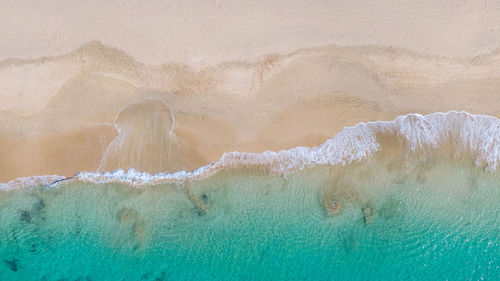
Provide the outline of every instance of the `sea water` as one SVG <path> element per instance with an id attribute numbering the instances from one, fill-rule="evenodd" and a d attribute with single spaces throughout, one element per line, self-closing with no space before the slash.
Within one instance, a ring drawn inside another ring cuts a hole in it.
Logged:
<path id="1" fill-rule="evenodd" d="M 476 116 L 461 112 L 450 112 L 423 116 L 415 114 L 400 117 L 390 122 L 371 122 L 346 129 L 320 146 L 311 148 L 299 147 L 284 151 L 257 153 L 227 153 L 219 160 L 194 171 L 151 175 L 130 170 L 105 173 L 82 172 L 68 179 L 56 176 L 26 178 L 0 185 L 0 280 L 306 280 L 500 280 L 500 120 L 493 117 Z"/>
<path id="2" fill-rule="evenodd" d="M 116 183 L 93 183 L 75 182 L 0 191 L 0 280 L 500 280 L 500 178 L 498 172 L 489 172 L 466 160 L 421 159 L 409 165 L 395 165 L 375 159 L 343 166 L 316 166 L 286 176 L 270 175 L 265 170 L 237 169 L 220 172 L 205 179 L 187 184 L 162 184 L 138 187 Z M 334 200 L 341 209 L 335 213 L 324 206 L 325 198 Z"/>

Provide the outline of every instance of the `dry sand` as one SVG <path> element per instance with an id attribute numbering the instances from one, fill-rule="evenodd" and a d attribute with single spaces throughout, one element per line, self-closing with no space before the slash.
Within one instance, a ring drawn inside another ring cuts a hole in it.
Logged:
<path id="1" fill-rule="evenodd" d="M 408 0 L 250 0 L 128 0 L 124 1 L 108 0 L 68 1 L 40 0 L 1 0 L 0 5 L 0 59 L 11 57 L 22 58 L 36 58 L 42 56 L 65 54 L 92 40 L 98 40 L 107 45 L 119 47 L 142 62 L 156 64 L 174 61 L 197 65 L 206 63 L 213 64 L 236 59 L 245 60 L 270 53 L 288 53 L 300 48 L 332 44 L 343 45 L 364 45 L 397 46 L 442 56 L 472 56 L 492 50 L 500 45 L 500 2 L 493 0 L 426 0 L 422 1 Z"/>
<path id="2" fill-rule="evenodd" d="M 399 48 L 369 46 L 363 47 L 348 47 L 330 46 L 297 50 L 285 55 L 271 54 L 251 60 L 236 60 L 196 69 L 184 64 L 146 65 L 124 52 L 97 42 L 91 42 L 68 54 L 31 60 L 11 59 L 0 63 L 0 106 L 0 180 L 5 181 L 19 177 L 48 174 L 71 175 L 79 171 L 107 171 L 131 168 L 154 173 L 196 168 L 216 160 L 225 152 L 237 150 L 254 152 L 318 145 L 345 127 L 368 121 L 393 119 L 398 115 L 416 112 L 424 114 L 438 111 L 461 110 L 500 117 L 500 51 L 469 58 L 446 58 Z"/>

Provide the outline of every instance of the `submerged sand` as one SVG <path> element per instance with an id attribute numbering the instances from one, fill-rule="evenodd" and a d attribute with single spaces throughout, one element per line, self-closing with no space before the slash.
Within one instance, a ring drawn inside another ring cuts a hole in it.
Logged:
<path id="1" fill-rule="evenodd" d="M 500 117 L 498 93 L 500 86 L 500 51 L 463 59 L 445 58 L 398 48 L 368 46 L 362 47 L 347 47 L 331 46 L 303 49 L 284 55 L 272 54 L 251 60 L 232 61 L 196 69 L 183 64 L 145 65 L 124 52 L 97 42 L 91 42 L 66 55 L 29 60 L 9 59 L 0 63 L 0 181 L 6 181 L 20 177 L 50 174 L 70 176 L 79 171 L 108 171 L 131 168 L 152 173 L 195 169 L 218 159 L 227 151 L 257 152 L 319 145 L 346 127 L 363 121 L 392 120 L 397 116 L 415 112 L 423 114 L 456 110 Z"/>

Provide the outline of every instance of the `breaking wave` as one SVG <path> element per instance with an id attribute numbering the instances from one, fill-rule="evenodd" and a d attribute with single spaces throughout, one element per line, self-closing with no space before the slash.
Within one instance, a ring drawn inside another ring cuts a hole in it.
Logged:
<path id="1" fill-rule="evenodd" d="M 260 153 L 231 152 L 223 154 L 219 160 L 192 171 L 180 171 L 172 173 L 163 173 L 151 174 L 130 169 L 128 171 L 118 170 L 111 172 L 80 172 L 69 178 L 58 176 L 42 176 L 17 179 L 0 185 L 1 189 L 17 188 L 23 186 L 41 185 L 51 183 L 55 185 L 61 182 L 75 181 L 92 183 L 115 182 L 136 186 L 175 183 L 179 184 L 206 178 L 222 170 L 240 168 L 256 168 L 265 169 L 269 172 L 276 175 L 285 175 L 317 165 L 346 165 L 356 161 L 367 160 L 379 151 L 395 150 L 398 157 L 402 156 L 408 161 L 422 157 L 449 152 L 454 157 L 470 157 L 477 166 L 482 166 L 488 171 L 494 171 L 500 162 L 500 119 L 493 117 L 452 111 L 445 113 L 433 113 L 428 115 L 412 114 L 400 116 L 393 121 L 379 121 L 360 123 L 353 127 L 347 127 L 341 132 L 321 145 L 314 147 L 297 147 L 287 150 L 275 151 L 267 151 Z"/>

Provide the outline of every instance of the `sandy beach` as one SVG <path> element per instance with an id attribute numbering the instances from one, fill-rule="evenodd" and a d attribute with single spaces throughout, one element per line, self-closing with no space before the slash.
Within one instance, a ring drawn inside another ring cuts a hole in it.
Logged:
<path id="1" fill-rule="evenodd" d="M 0 280 L 22 281 L 99 280 L 184 280 L 195 281 L 248 280 L 375 280 L 498 280 L 500 265 L 500 1 L 480 0 L 415 1 L 411 0 L 103 0 L 1 0 L 0 9 Z"/>
<path id="2" fill-rule="evenodd" d="M 248 61 L 230 61 L 197 70 L 183 64 L 145 65 L 120 50 L 95 42 L 91 42 L 66 55 L 30 60 L 7 60 L 0 63 L 1 99 L 7 102 L 1 104 L 1 179 L 5 181 L 19 177 L 48 174 L 71 175 L 79 171 L 108 171 L 131 168 L 152 173 L 194 169 L 219 159 L 223 153 L 232 151 L 257 152 L 319 145 L 346 127 L 362 122 L 393 119 L 399 115 L 417 112 L 423 114 L 454 110 L 500 117 L 498 97 L 500 69 L 500 53 L 494 52 L 470 58 L 445 58 L 398 48 L 368 46 L 364 47 L 347 47 L 331 46 L 303 49 L 284 55 L 272 54 Z M 46 81 L 58 86 L 48 87 Z"/>
<path id="3" fill-rule="evenodd" d="M 20 177 L 51 174 L 70 176 L 80 171 L 108 171 L 131 168 L 152 173 L 194 169 L 219 159 L 223 153 L 232 151 L 255 152 L 319 145 L 346 127 L 365 121 L 392 120 L 397 116 L 412 113 L 424 114 L 454 110 L 500 117 L 498 93 L 500 86 L 500 29 L 495 28 L 500 17 L 500 7 L 494 3 L 479 2 L 415 3 L 408 1 L 383 1 L 369 4 L 358 1 L 323 1 L 283 3 L 259 1 L 238 5 L 223 1 L 199 3 L 180 1 L 167 4 L 151 1 L 143 4 L 128 2 L 118 6 L 109 1 L 55 5 L 47 1 L 34 6 L 20 1 L 9 1 L 0 13 L 1 26 L 16 26 L 11 29 L 0 29 L 0 36 L 9 43 L 0 48 L 0 181 L 6 181 Z M 120 21 L 127 14 L 127 22 Z"/>

